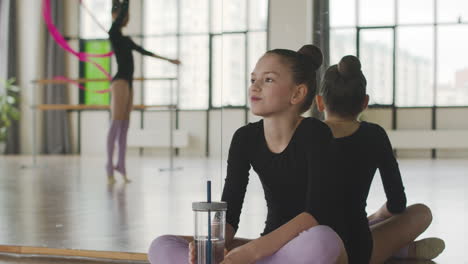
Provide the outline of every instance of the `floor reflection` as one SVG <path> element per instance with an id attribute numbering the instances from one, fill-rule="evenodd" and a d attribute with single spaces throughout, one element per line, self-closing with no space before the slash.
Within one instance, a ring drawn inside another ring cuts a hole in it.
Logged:
<path id="1" fill-rule="evenodd" d="M 212 179 L 213 199 L 221 197 L 221 176 L 225 174 L 225 164 L 218 160 L 176 158 L 176 165 L 184 167 L 182 171 L 160 172 L 159 167 L 167 167 L 167 160 L 150 157 L 129 157 L 128 168 L 133 183 L 124 184 L 120 178 L 115 185 L 108 185 L 103 167 L 104 159 L 99 157 L 57 156 L 39 157 L 40 169 L 21 169 L 21 165 L 30 162 L 30 157 L 0 157 L 0 244 L 112 251 L 145 252 L 152 239 L 163 234 L 193 235 L 193 220 L 191 202 L 205 200 L 206 179 Z M 468 163 L 464 160 L 402 160 L 400 164 L 407 192 L 409 203 L 424 202 L 432 208 L 434 216 L 433 223 L 424 236 L 438 236 L 445 239 L 447 248 L 443 255 L 437 259 L 437 263 L 462 263 L 464 248 L 468 241 L 467 214 Z M 257 237 L 263 228 L 266 211 L 262 188 L 254 172 L 250 179 L 238 233 L 242 237 Z M 376 210 L 386 199 L 378 176 L 372 187 L 368 204 L 369 211 Z"/>

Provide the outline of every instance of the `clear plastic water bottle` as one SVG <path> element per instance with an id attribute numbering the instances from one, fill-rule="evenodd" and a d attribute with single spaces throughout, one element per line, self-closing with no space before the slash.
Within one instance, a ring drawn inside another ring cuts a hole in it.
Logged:
<path id="1" fill-rule="evenodd" d="M 227 205 L 225 202 L 195 202 L 191 205 L 194 212 L 195 233 L 194 238 L 195 249 L 197 256 L 197 264 L 218 264 L 222 262 L 224 258 L 225 238 L 225 220 Z M 207 262 L 209 258 L 208 254 L 211 254 L 211 263 Z M 207 239 L 210 235 L 211 240 Z"/>

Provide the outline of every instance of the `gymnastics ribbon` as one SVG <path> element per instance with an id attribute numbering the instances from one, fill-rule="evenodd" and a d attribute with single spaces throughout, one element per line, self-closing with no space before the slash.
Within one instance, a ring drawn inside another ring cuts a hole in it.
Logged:
<path id="1" fill-rule="evenodd" d="M 57 76 L 52 79 L 54 80 L 63 81 L 68 82 L 72 84 L 74 84 L 80 88 L 80 89 L 85 90 L 87 89 L 78 81 L 68 78 L 64 76 Z M 105 90 L 92 91 L 92 92 L 100 94 L 103 94 L 111 91 L 111 89 L 103 89 Z"/>
<path id="2" fill-rule="evenodd" d="M 43 0 L 43 16 L 48 30 L 51 35 L 55 41 L 61 48 L 70 53 L 76 57 L 81 61 L 90 63 L 103 73 L 107 78 L 107 79 L 112 80 L 112 76 L 100 65 L 90 58 L 100 58 L 109 57 L 113 55 L 112 51 L 107 53 L 101 54 L 95 54 L 83 52 L 78 52 L 73 49 L 68 43 L 60 32 L 54 24 L 52 20 L 51 13 L 50 0 Z M 63 76 L 58 76 L 53 79 L 67 81 L 78 85 L 81 89 L 85 90 L 84 86 L 80 85 L 79 83 L 68 78 Z M 98 93 L 104 93 L 109 91 L 109 89 L 105 89 L 107 90 L 95 91 Z M 82 2 L 82 0 L 79 1 Z"/>

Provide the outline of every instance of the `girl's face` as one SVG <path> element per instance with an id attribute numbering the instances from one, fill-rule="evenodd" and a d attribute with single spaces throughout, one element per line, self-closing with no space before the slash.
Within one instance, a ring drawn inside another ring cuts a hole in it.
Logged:
<path id="1" fill-rule="evenodd" d="M 280 56 L 275 54 L 265 54 L 257 63 L 254 70 L 251 75 L 251 84 L 249 88 L 249 97 L 251 106 L 251 110 L 253 114 L 264 117 L 268 117 L 273 115 L 291 110 L 294 105 L 296 105 L 291 102 L 296 85 L 294 82 L 292 73 L 288 66 L 282 61 Z"/>
<path id="2" fill-rule="evenodd" d="M 128 25 L 129 21 L 129 15 L 128 13 L 124 19 L 123 24 L 122 22 L 122 27 L 126 27 Z"/>
<path id="3" fill-rule="evenodd" d="M 127 14 L 122 23 L 122 28 L 127 26 L 129 21 L 129 14 Z M 114 12 L 113 14 L 112 12 L 112 21 L 116 21 L 115 20 L 118 16 L 118 12 Z"/>

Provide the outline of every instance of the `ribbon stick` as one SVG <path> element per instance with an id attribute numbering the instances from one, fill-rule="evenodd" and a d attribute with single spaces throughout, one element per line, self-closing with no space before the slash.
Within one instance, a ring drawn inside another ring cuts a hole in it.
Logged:
<path id="1" fill-rule="evenodd" d="M 54 24 L 52 20 L 51 13 L 50 0 L 43 0 L 43 15 L 45 23 L 49 32 L 55 41 L 61 48 L 70 53 L 76 57 L 81 61 L 85 62 L 90 63 L 94 66 L 100 71 L 110 80 L 112 80 L 112 76 L 100 65 L 90 58 L 103 58 L 112 56 L 114 54 L 112 51 L 107 53 L 101 54 L 95 54 L 83 52 L 79 52 L 75 50 L 71 47 L 63 36 Z M 81 89 L 85 90 L 84 86 L 69 79 L 63 76 L 58 76 L 54 78 L 54 79 L 67 81 L 74 84 L 78 85 Z M 96 91 L 94 92 L 98 93 L 105 93 L 109 91 L 109 89 L 104 90 Z"/>
<path id="2" fill-rule="evenodd" d="M 83 8 L 94 21 L 103 31 L 107 33 L 107 31 L 104 27 L 99 21 L 96 17 L 90 10 L 87 6 L 83 1 L 84 0 L 80 0 L 81 5 Z"/>

